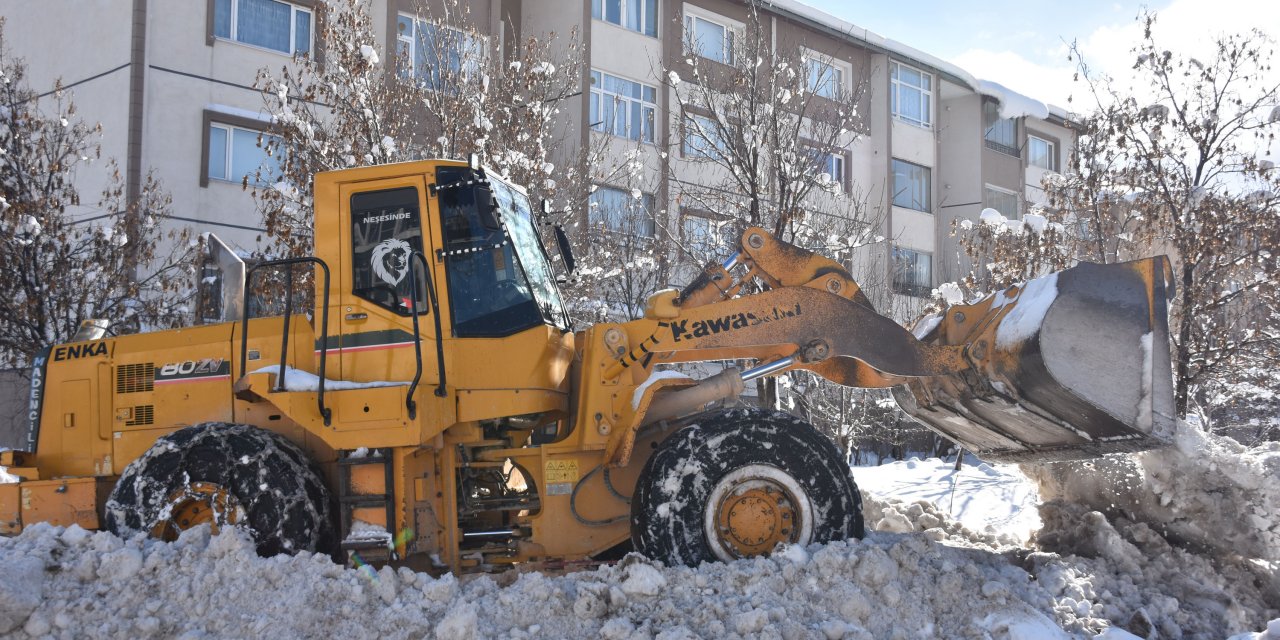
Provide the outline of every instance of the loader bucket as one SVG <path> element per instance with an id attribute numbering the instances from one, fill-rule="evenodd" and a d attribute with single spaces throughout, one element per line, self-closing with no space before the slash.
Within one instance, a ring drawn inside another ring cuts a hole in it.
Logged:
<path id="1" fill-rule="evenodd" d="M 924 343 L 963 345 L 972 368 L 957 374 L 920 378 L 893 390 L 900 406 L 915 419 L 987 460 L 1024 462 L 1089 458 L 1111 453 L 1139 451 L 1164 445 L 1174 426 L 1174 404 L 1168 342 L 1167 298 L 1173 294 L 1169 260 L 1162 256 L 1129 262 L 1104 265 L 1086 263 L 997 293 L 974 304 L 951 306 L 941 318 L 926 319 L 928 331 L 917 329 Z"/>

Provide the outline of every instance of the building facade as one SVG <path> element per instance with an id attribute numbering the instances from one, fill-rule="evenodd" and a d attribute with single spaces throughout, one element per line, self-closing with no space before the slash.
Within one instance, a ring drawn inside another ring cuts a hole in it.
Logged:
<path id="1" fill-rule="evenodd" d="M 911 308 L 942 282 L 958 279 L 967 268 L 951 231 L 956 220 L 975 219 L 987 207 L 1015 219 L 1044 198 L 1039 179 L 1066 164 L 1073 136 L 1065 113 L 976 78 L 956 66 L 792 0 L 760 2 L 756 19 L 742 0 L 462 0 L 483 46 L 494 52 L 539 34 L 579 32 L 588 52 L 579 103 L 561 113 L 563 134 L 586 145 L 604 145 L 613 158 L 638 157 L 644 165 L 634 184 L 599 184 L 589 213 L 607 225 L 611 214 L 638 187 L 642 206 L 663 213 L 631 233 L 691 238 L 715 227 L 717 214 L 689 203 L 688 187 L 706 178 L 698 165 L 664 159 L 663 150 L 678 149 L 686 156 L 704 151 L 686 137 L 690 115 L 662 76 L 691 55 L 723 63 L 735 54 L 734 39 L 755 18 L 773 43 L 790 42 L 810 52 L 835 86 L 862 87 L 863 133 L 843 147 L 824 150 L 823 166 L 844 197 L 857 197 L 879 226 L 882 240 L 864 248 L 854 277 L 885 280 L 896 304 Z M 116 157 L 134 193 L 148 171 L 154 170 L 174 199 L 172 224 L 215 233 L 242 251 L 259 247 L 263 230 L 250 193 L 244 187 L 245 175 L 269 163 L 257 139 L 270 122 L 261 93 L 253 87 L 259 69 L 291 65 L 293 55 L 314 53 L 319 0 L 125 0 L 24 2 L 1 0 L 12 54 L 25 59 L 32 88 L 44 94 L 61 78 L 85 121 L 103 123 L 103 158 Z M 371 0 L 369 5 L 385 61 L 410 53 L 418 34 L 444 7 L 444 0 Z M 72 214 L 88 223 L 104 213 L 91 203 L 109 180 L 105 163 L 81 166 L 76 175 L 84 204 Z"/>

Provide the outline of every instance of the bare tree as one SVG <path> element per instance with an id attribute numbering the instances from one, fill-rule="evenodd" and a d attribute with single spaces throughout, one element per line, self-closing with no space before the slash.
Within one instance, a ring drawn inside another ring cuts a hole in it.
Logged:
<path id="1" fill-rule="evenodd" d="M 275 120 L 261 143 L 278 160 L 282 175 L 271 186 L 254 191 L 268 232 L 285 253 L 304 254 L 311 250 L 312 178 L 315 172 L 432 157 L 464 158 L 473 152 L 482 155 L 486 164 L 529 190 L 531 197 L 550 199 L 581 200 L 586 194 L 580 159 L 562 141 L 555 115 L 581 90 L 583 46 L 576 33 L 531 37 L 499 50 L 500 39 L 484 36 L 472 21 L 468 5 L 457 0 L 446 0 L 442 9 L 432 10 L 424 2 L 412 16 L 398 16 L 393 61 L 384 61 L 371 20 L 368 0 L 337 0 L 320 9 L 314 56 L 300 57 L 278 71 L 263 69 L 256 81 Z"/>
<path id="2" fill-rule="evenodd" d="M 113 166 L 113 179 L 97 205 L 106 212 L 91 222 L 79 223 L 67 211 L 82 201 L 73 179 L 77 167 L 100 157 L 100 125 L 88 126 L 78 119 L 75 105 L 57 83 L 47 109 L 41 108 L 41 97 L 27 85 L 25 64 L 11 57 L 4 43 L 4 20 L 0 17 L 0 168 L 0 264 L 6 265 L 0 276 L 0 367 L 24 366 L 43 346 L 72 339 L 84 319 L 108 320 L 116 334 L 176 325 L 186 319 L 189 311 L 181 301 L 191 286 L 191 266 L 184 261 L 187 245 L 184 231 L 161 232 L 160 221 L 169 215 L 171 200 L 151 174 L 147 176 L 135 201 L 126 201 L 123 179 Z"/>
<path id="3" fill-rule="evenodd" d="M 246 189 L 253 182 L 269 185 L 253 189 L 269 237 L 275 244 L 274 252 L 286 255 L 309 255 L 312 249 L 313 204 L 311 198 L 314 174 L 320 172 L 411 159 L 413 135 L 418 125 L 415 112 L 418 95 L 383 65 L 366 0 L 346 0 L 320 5 L 313 55 L 301 55 L 278 70 L 260 69 L 255 85 L 261 92 L 274 121 L 259 143 L 273 159 L 280 174 L 245 176 Z"/>
<path id="4" fill-rule="evenodd" d="M 1210 383 L 1223 383 L 1252 369 L 1274 370 L 1280 345 L 1277 325 L 1280 255 L 1273 253 L 1280 244 L 1280 175 L 1264 156 L 1270 152 L 1280 125 L 1280 90 L 1270 74 L 1273 43 L 1258 31 L 1218 37 L 1211 56 L 1202 59 L 1164 49 L 1156 37 L 1156 15 L 1139 16 L 1144 32 L 1134 51 L 1135 84 L 1126 87 L 1091 70 L 1078 56 L 1079 72 L 1094 111 L 1081 119 L 1077 143 L 1067 173 L 1045 180 L 1050 216 L 1062 225 L 1035 250 L 1002 252 L 992 260 L 1000 264 L 994 286 L 1060 266 L 1064 257 L 1110 262 L 1166 252 L 1172 260 L 1177 294 L 1172 306 L 1171 329 L 1176 409 L 1183 416 L 1192 406 L 1195 392 Z"/>
<path id="5" fill-rule="evenodd" d="M 677 180 L 675 190 L 682 206 L 708 211 L 733 219 L 739 229 L 749 225 L 762 226 L 786 241 L 828 241 L 834 227 L 866 233 L 867 213 L 841 194 L 844 176 L 831 174 L 829 156 L 840 153 L 866 132 L 865 80 L 865 69 L 856 69 L 851 78 L 839 73 L 832 59 L 806 50 L 801 43 L 774 43 L 758 2 L 751 0 L 747 5 L 748 19 L 742 30 L 726 37 L 731 44 L 704 42 L 690 34 L 684 44 L 686 54 L 664 69 L 661 77 L 680 107 L 673 115 L 673 140 L 666 157 Z M 818 194 L 836 195 L 824 204 Z"/>
<path id="6" fill-rule="evenodd" d="M 670 246 L 661 227 L 665 217 L 653 194 L 644 192 L 639 186 L 639 176 L 622 169 L 594 178 L 586 209 L 586 228 L 579 235 L 583 266 L 576 275 L 571 301 L 579 316 L 594 321 L 632 320 L 642 316 L 645 302 L 654 292 L 667 286 L 670 275 L 666 253 Z"/>
<path id="7" fill-rule="evenodd" d="M 856 61 L 845 71 L 844 63 L 773 32 L 762 3 L 749 0 L 743 26 L 709 42 L 699 39 L 681 16 L 674 28 L 686 34 L 682 55 L 674 57 L 657 75 L 674 100 L 670 138 L 661 157 L 671 181 L 670 235 L 674 273 L 690 274 L 712 256 L 728 254 L 746 226 L 761 226 L 786 241 L 814 250 L 849 266 L 866 261 L 869 247 L 884 241 L 879 215 L 847 177 L 845 150 L 866 133 L 869 104 L 865 80 L 869 70 Z M 763 404 L 797 410 L 846 443 L 853 397 L 825 382 L 796 373 L 788 392 L 780 395 L 773 378 L 760 382 L 758 391 Z M 888 300 L 882 279 L 871 278 L 869 294 Z M 873 272 L 857 272 L 860 280 Z"/>

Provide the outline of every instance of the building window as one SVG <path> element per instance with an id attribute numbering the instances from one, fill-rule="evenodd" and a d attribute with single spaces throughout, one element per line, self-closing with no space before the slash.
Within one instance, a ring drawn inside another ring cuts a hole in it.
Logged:
<path id="1" fill-rule="evenodd" d="M 985 207 L 994 209 L 1010 220 L 1016 220 L 1019 216 L 1019 206 L 1018 197 L 1016 193 L 993 187 L 989 185 L 984 187 L 984 199 Z"/>
<path id="2" fill-rule="evenodd" d="M 685 210 L 681 214 L 681 223 L 682 239 L 685 249 L 696 255 L 715 255 L 722 252 L 724 248 L 728 243 L 726 232 L 729 226 L 725 221 L 718 220 L 710 216 Z"/>
<path id="3" fill-rule="evenodd" d="M 684 157 L 694 159 L 706 159 L 720 161 L 725 160 L 730 151 L 729 145 L 723 138 L 715 120 L 709 117 L 693 114 L 686 114 L 685 119 L 682 149 Z"/>
<path id="4" fill-rule="evenodd" d="M 279 138 L 255 130 L 218 122 L 210 122 L 208 131 L 207 179 L 232 182 L 240 185 L 247 179 L 249 185 L 264 186 L 275 183 L 281 175 L 278 158 L 268 156 L 265 147 L 272 142 L 278 142 Z"/>
<path id="5" fill-rule="evenodd" d="M 289 3 L 276 0 L 214 0 L 213 13 L 214 20 L 213 33 L 214 37 L 231 40 L 288 54 L 305 54 L 311 50 L 312 38 L 312 10 Z"/>
<path id="6" fill-rule="evenodd" d="M 653 144 L 656 107 L 656 88 L 598 71 L 591 71 L 590 120 L 591 126 L 594 130 Z"/>
<path id="7" fill-rule="evenodd" d="M 893 205 L 925 212 L 931 212 L 930 199 L 930 168 L 899 160 L 894 158 L 892 166 L 893 170 Z"/>
<path id="8" fill-rule="evenodd" d="M 592 14 L 594 19 L 605 21 L 650 36 L 657 36 L 657 0 L 592 0 Z"/>
<path id="9" fill-rule="evenodd" d="M 397 62 L 401 75 L 415 77 L 429 89 L 438 90 L 477 77 L 487 55 L 487 43 L 485 38 L 476 34 L 434 23 L 404 14 L 399 14 L 397 26 Z"/>
<path id="10" fill-rule="evenodd" d="M 1019 155 L 1016 138 L 1016 118 L 1000 118 L 998 105 L 996 101 L 988 99 L 983 101 L 983 118 L 985 147 L 1015 157 Z"/>
<path id="11" fill-rule="evenodd" d="M 704 58 L 726 64 L 733 64 L 735 31 L 731 26 L 698 14 L 686 13 L 684 18 L 685 26 L 685 51 Z"/>
<path id="12" fill-rule="evenodd" d="M 601 186 L 596 186 L 589 198 L 589 209 L 588 222 L 593 229 L 602 229 L 612 232 L 624 233 L 645 238 L 654 238 L 656 228 L 654 216 L 655 208 L 655 200 L 652 194 Z"/>
<path id="13" fill-rule="evenodd" d="M 932 256 L 928 253 L 897 247 L 893 247 L 893 288 L 896 293 L 918 297 L 925 297 L 930 295 L 932 290 Z"/>
<path id="14" fill-rule="evenodd" d="M 845 157 L 843 153 L 837 152 L 826 152 L 810 147 L 805 147 L 820 177 L 825 176 L 827 181 L 833 181 L 839 184 L 841 191 L 845 191 L 846 184 L 845 179 Z"/>
<path id="15" fill-rule="evenodd" d="M 1028 161 L 1029 165 L 1052 171 L 1056 171 L 1056 143 L 1029 134 L 1027 147 L 1028 151 Z"/>
<path id="16" fill-rule="evenodd" d="M 845 71 L 842 67 L 829 58 L 824 58 L 810 54 L 805 61 L 806 82 L 808 90 L 816 95 L 834 100 L 839 98 L 844 91 Z"/>
<path id="17" fill-rule="evenodd" d="M 931 126 L 932 75 L 909 66 L 896 62 L 890 62 L 891 78 L 891 111 L 897 119 L 927 128 Z"/>

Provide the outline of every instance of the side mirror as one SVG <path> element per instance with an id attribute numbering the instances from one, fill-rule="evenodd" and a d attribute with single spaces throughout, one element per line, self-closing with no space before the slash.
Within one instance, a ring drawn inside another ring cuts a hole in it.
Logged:
<path id="1" fill-rule="evenodd" d="M 571 274 L 575 269 L 575 261 L 570 242 L 562 226 L 557 223 L 554 228 L 559 251 L 566 267 L 567 273 Z"/>

